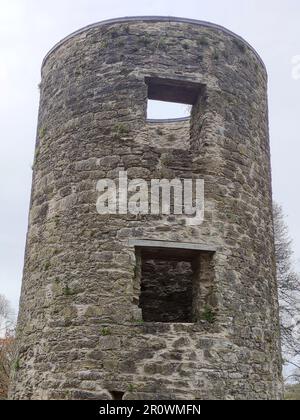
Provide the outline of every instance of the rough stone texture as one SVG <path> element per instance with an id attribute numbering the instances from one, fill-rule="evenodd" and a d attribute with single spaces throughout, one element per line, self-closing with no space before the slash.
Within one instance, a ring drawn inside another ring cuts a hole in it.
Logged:
<path id="1" fill-rule="evenodd" d="M 147 322 L 177 322 L 188 323 L 193 321 L 192 311 L 193 303 L 193 271 L 190 262 L 180 261 L 165 261 L 145 260 L 142 265 L 141 289 L 139 305 L 143 310 L 142 319 Z"/>
<path id="2" fill-rule="evenodd" d="M 17 368 L 12 374 L 11 399 L 112 399 L 111 391 L 125 393 L 124 399 L 277 399 L 282 397 L 281 364 L 274 254 L 271 182 L 267 102 L 267 76 L 264 66 L 251 48 L 237 37 L 217 27 L 183 21 L 138 19 L 92 26 L 66 39 L 47 57 L 42 70 L 41 98 L 32 194 L 18 330 Z M 213 285 L 213 299 L 205 301 L 213 312 L 213 319 L 201 309 L 196 323 L 141 323 L 136 281 L 137 262 L 134 248 L 127 243 L 129 238 L 178 241 L 216 245 L 218 250 L 210 261 L 204 261 L 202 282 Z M 96 211 L 96 182 L 103 177 L 117 177 L 120 168 L 128 169 L 129 178 L 204 177 L 206 202 L 205 221 L 201 226 L 187 226 L 184 218 L 155 216 L 99 216 Z M 155 124 L 146 121 L 147 86 L 144 77 L 157 77 L 201 83 L 205 92 L 193 107 L 191 121 Z"/>

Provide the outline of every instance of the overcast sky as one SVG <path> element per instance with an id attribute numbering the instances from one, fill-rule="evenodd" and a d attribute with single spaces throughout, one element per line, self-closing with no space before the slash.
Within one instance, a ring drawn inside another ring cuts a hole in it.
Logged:
<path id="1" fill-rule="evenodd" d="M 35 137 L 39 96 L 40 68 L 43 57 L 54 44 L 69 33 L 88 24 L 110 18 L 134 15 L 170 15 L 210 21 L 222 25 L 244 37 L 259 52 L 267 66 L 269 77 L 270 121 L 274 195 L 275 199 L 283 205 L 294 242 L 295 260 L 300 270 L 299 171 L 299 161 L 300 147 L 299 136 L 300 122 L 300 72 L 294 67 L 294 75 L 299 77 L 292 77 L 292 58 L 300 55 L 300 0 L 165 0 L 125 0 L 53 0 L 49 1 L 29 0 L 0 0 L 0 201 L 0 292 L 7 296 L 17 309 L 21 281 L 30 192 Z"/>

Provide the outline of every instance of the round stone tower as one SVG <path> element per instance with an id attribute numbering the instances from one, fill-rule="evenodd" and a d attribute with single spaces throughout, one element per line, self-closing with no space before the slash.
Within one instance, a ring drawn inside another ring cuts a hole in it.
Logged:
<path id="1" fill-rule="evenodd" d="M 44 60 L 42 71 L 41 96 L 26 254 L 17 336 L 17 353 L 12 376 L 11 399 L 280 399 L 282 394 L 281 360 L 274 250 L 266 69 L 254 49 L 240 37 L 217 25 L 188 19 L 157 17 L 133 17 L 101 22 L 79 30 L 56 45 Z M 99 214 L 96 204 L 99 199 L 99 179 L 117 180 L 121 172 L 129 181 L 204 179 L 205 212 L 203 224 L 183 214 L 133 214 L 124 210 L 113 214 Z M 190 119 L 147 121 L 147 99 L 176 102 L 193 106 Z"/>

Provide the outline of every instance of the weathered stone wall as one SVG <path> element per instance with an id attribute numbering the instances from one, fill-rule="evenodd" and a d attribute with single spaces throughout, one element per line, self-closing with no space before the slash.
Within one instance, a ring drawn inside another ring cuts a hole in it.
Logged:
<path id="1" fill-rule="evenodd" d="M 45 60 L 42 71 L 41 97 L 32 194 L 18 330 L 18 346 L 11 390 L 12 399 L 111 399 L 110 391 L 122 391 L 126 399 L 276 399 L 281 397 L 281 363 L 274 253 L 271 182 L 267 103 L 267 76 L 264 66 L 252 48 L 238 37 L 217 26 L 172 19 L 137 19 L 98 24 L 78 32 L 57 46 Z M 207 264 L 214 268 L 214 318 L 203 315 L 196 323 L 143 323 L 138 319 L 135 278 L 136 262 L 134 249 L 128 242 L 129 238 L 180 241 L 215 245 L 219 249 Z M 152 216 L 99 216 L 96 211 L 96 184 L 99 179 L 117 177 L 120 169 L 127 169 L 129 178 L 182 178 L 199 177 L 205 180 L 205 222 L 199 226 L 188 226 L 184 218 Z M 205 93 L 193 108 L 191 120 L 158 127 L 146 121 L 147 76 L 151 76 L 202 83 Z"/>

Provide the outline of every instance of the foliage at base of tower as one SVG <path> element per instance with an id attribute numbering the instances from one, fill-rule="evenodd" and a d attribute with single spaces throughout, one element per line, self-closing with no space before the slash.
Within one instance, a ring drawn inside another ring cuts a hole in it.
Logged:
<path id="1" fill-rule="evenodd" d="M 13 358 L 13 349 L 14 339 L 12 335 L 8 335 L 4 338 L 0 339 L 0 400 L 4 400 L 7 399 L 9 383 L 11 367 Z"/>
<path id="2" fill-rule="evenodd" d="M 280 310 L 282 345 L 285 358 L 287 363 L 294 365 L 297 370 L 289 379 L 295 379 L 300 378 L 300 368 L 296 362 L 300 356 L 300 275 L 294 271 L 293 262 L 292 242 L 289 236 L 288 228 L 284 220 L 283 210 L 276 202 L 273 207 L 275 240 L 275 251 L 277 267 L 277 274 Z"/>
<path id="3" fill-rule="evenodd" d="M 296 384 L 298 385 L 291 385 L 286 387 L 285 400 L 300 400 L 300 384 Z"/>
<path id="4" fill-rule="evenodd" d="M 15 320 L 13 311 L 9 302 L 4 296 L 0 294 L 0 401 L 7 398 L 9 383 L 11 369 L 13 357 L 14 331 L 14 326 Z"/>

